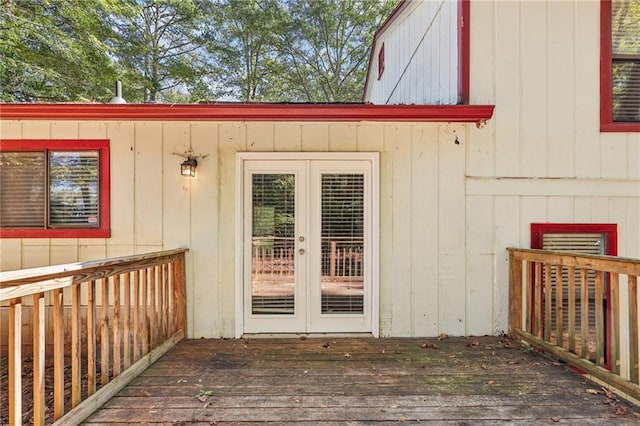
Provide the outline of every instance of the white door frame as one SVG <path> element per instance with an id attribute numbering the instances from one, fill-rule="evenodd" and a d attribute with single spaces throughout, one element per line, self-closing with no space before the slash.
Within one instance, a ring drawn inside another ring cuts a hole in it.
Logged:
<path id="1" fill-rule="evenodd" d="M 236 157 L 236 242 L 235 259 L 236 274 L 235 293 L 235 337 L 241 337 L 244 333 L 244 283 L 245 279 L 244 258 L 244 163 L 251 160 L 274 161 L 292 160 L 299 161 L 309 160 L 340 161 L 368 161 L 371 165 L 371 203 L 370 207 L 371 221 L 371 230 L 370 234 L 371 246 L 370 272 L 371 286 L 371 310 L 370 314 L 371 324 L 371 334 L 375 337 L 379 337 L 379 152 L 328 152 L 324 153 L 308 152 L 237 152 Z"/>

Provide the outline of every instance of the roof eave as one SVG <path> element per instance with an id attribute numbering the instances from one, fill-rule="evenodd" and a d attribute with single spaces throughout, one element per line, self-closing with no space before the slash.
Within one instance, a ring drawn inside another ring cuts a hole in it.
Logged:
<path id="1" fill-rule="evenodd" d="M 121 120 L 214 121 L 380 121 L 451 122 L 485 122 L 493 116 L 494 105 L 382 105 L 360 104 L 124 104 L 120 105 L 102 104 L 0 104 L 0 120 L 95 120 L 110 121 Z"/>

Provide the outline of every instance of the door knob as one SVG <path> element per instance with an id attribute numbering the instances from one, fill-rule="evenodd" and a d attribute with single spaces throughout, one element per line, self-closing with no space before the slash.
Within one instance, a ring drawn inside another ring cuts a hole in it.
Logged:
<path id="1" fill-rule="evenodd" d="M 301 248 L 300 250 L 299 248 L 299 253 L 300 255 L 304 255 L 305 254 L 305 250 Z"/>

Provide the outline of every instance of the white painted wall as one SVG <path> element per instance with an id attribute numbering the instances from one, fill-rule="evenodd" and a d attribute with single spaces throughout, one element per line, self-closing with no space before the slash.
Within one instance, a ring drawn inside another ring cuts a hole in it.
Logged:
<path id="1" fill-rule="evenodd" d="M 484 129 L 470 128 L 466 167 L 467 249 L 467 286 L 478 294 L 470 295 L 470 299 L 480 298 L 479 306 L 493 306 L 493 310 L 484 312 L 470 304 L 468 332 L 476 333 L 486 330 L 487 318 L 491 317 L 493 332 L 506 328 L 507 317 L 507 254 L 504 247 L 530 247 L 530 222 L 593 223 L 617 223 L 619 256 L 640 258 L 640 133 L 600 133 L 599 128 L 599 97 L 600 3 L 596 1 L 471 1 L 471 58 L 470 104 L 496 104 L 494 117 Z"/>
<path id="2" fill-rule="evenodd" d="M 430 0 L 428 1 L 413 1 L 402 11 L 391 25 L 383 32 L 378 34 L 373 50 L 371 72 L 364 101 L 377 104 L 458 104 L 458 74 L 459 61 L 457 28 L 458 16 L 458 0 Z M 385 71 L 378 80 L 378 53 L 383 44 L 385 52 Z"/>
<path id="3" fill-rule="evenodd" d="M 380 327 L 382 335 L 407 336 L 429 336 L 444 331 L 451 334 L 465 334 L 467 325 L 466 299 L 469 292 L 465 278 L 465 192 L 465 144 L 456 144 L 454 139 L 466 140 L 467 125 L 400 123 L 263 123 L 229 122 L 172 122 L 0 121 L 0 137 L 18 139 L 107 138 L 111 141 L 112 211 L 112 237 L 108 239 L 4 239 L 0 241 L 1 270 L 8 270 L 115 256 L 188 246 L 188 335 L 193 338 L 233 336 L 235 329 L 236 160 L 237 151 L 311 151 L 324 152 L 357 151 L 380 152 Z M 182 178 L 179 173 L 180 158 L 172 153 L 185 151 L 190 144 L 196 154 L 208 156 L 199 161 L 196 178 Z"/>

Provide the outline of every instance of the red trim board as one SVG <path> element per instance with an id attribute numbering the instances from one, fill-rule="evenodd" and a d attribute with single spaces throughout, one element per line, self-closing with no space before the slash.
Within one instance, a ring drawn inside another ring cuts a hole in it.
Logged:
<path id="1" fill-rule="evenodd" d="M 357 104 L 257 104 L 222 103 L 218 104 L 122 104 L 118 105 L 104 104 L 0 104 L 0 120 L 97 120 L 101 121 L 120 120 L 208 121 L 371 121 L 452 122 L 485 122 L 493 116 L 494 105 L 379 105 Z"/>

